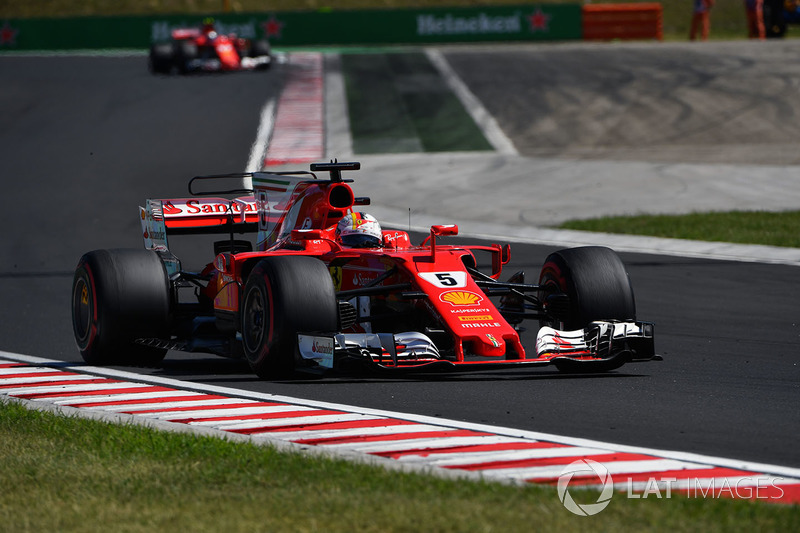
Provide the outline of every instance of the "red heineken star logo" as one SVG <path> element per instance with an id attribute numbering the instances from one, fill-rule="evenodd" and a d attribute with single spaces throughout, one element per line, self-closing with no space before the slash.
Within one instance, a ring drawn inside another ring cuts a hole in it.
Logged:
<path id="1" fill-rule="evenodd" d="M 277 19 L 272 15 L 269 20 L 261 24 L 265 34 L 268 38 L 272 37 L 277 38 L 281 38 L 282 29 L 285 24 Z"/>
<path id="2" fill-rule="evenodd" d="M 540 8 L 537 8 L 536 12 L 528 16 L 530 27 L 530 32 L 544 31 L 548 31 L 548 27 L 551 16 L 542 12 Z"/>
<path id="3" fill-rule="evenodd" d="M 10 45 L 12 46 L 16 45 L 16 37 L 19 31 L 11 27 L 8 21 L 4 21 L 3 25 L 0 29 L 0 46 Z"/>

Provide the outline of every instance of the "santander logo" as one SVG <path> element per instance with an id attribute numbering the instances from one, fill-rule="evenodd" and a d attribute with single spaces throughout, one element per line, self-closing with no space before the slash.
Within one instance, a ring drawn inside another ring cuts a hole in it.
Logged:
<path id="1" fill-rule="evenodd" d="M 183 212 L 182 210 L 174 205 L 171 201 L 166 201 L 162 203 L 163 207 L 163 212 L 167 215 L 177 215 Z"/>
<path id="2" fill-rule="evenodd" d="M 312 352 L 322 354 L 328 355 L 333 354 L 333 342 L 320 342 L 316 339 L 315 339 L 312 346 Z"/>

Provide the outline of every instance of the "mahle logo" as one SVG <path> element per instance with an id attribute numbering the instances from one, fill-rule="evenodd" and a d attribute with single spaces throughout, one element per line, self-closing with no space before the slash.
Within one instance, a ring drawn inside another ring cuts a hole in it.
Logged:
<path id="1" fill-rule="evenodd" d="M 557 485 L 558 497 L 567 510 L 579 516 L 591 516 L 599 513 L 607 507 L 613 495 L 613 479 L 605 466 L 589 459 L 581 459 L 571 463 L 564 469 L 559 477 Z M 579 504 L 573 498 L 568 489 L 571 480 L 575 475 L 582 477 L 595 475 L 599 478 L 603 486 L 602 492 L 595 503 Z"/>

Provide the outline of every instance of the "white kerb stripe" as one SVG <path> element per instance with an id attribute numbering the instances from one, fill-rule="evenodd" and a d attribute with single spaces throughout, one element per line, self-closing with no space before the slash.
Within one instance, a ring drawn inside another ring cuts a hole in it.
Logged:
<path id="1" fill-rule="evenodd" d="M 276 419 L 250 420 L 238 423 L 221 423 L 221 421 L 211 422 L 189 422 L 188 425 L 207 426 L 212 427 L 224 431 L 229 431 L 253 429 L 263 427 L 272 427 L 288 425 L 316 424 L 377 418 L 371 416 L 352 413 L 342 413 L 344 414 L 326 415 L 321 415 L 301 417 L 280 418 Z"/>
<path id="2" fill-rule="evenodd" d="M 335 430 L 313 430 L 313 429 L 281 433 L 280 437 L 284 439 L 292 441 L 314 439 L 342 438 L 363 436 L 390 435 L 405 433 L 446 431 L 453 429 L 446 427 L 422 424 L 403 424 L 398 425 L 371 427 L 341 429 Z"/>
<path id="3" fill-rule="evenodd" d="M 168 420 L 176 420 L 194 418 L 210 418 L 234 416 L 242 416 L 261 413 L 266 414 L 293 411 L 311 411 L 315 409 L 309 407 L 289 405 L 266 406 L 241 406 L 226 408 L 207 410 L 184 411 L 166 410 L 157 412 L 147 413 L 139 415 L 148 418 L 154 418 Z M 221 420 L 214 422 L 219 423 L 225 422 Z"/>
<path id="4" fill-rule="evenodd" d="M 401 462 L 422 462 L 436 466 L 459 466 L 474 465 L 504 461 L 515 461 L 567 457 L 575 459 L 580 457 L 611 453 L 606 449 L 583 447 L 571 447 L 555 446 L 551 448 L 536 448 L 520 450 L 493 451 L 453 454 L 439 454 L 435 456 L 426 456 L 412 455 L 399 458 Z"/>
<path id="5" fill-rule="evenodd" d="M 195 407 L 215 405 L 237 405 L 251 403 L 251 400 L 236 399 L 232 398 L 228 400 L 213 399 L 203 400 L 177 401 L 160 403 L 143 403 L 116 405 L 93 407 L 90 409 L 114 412 L 130 412 L 135 415 L 137 411 L 145 411 L 153 409 L 174 409 L 184 407 Z"/>
<path id="6" fill-rule="evenodd" d="M 25 374 L 36 374 L 58 372 L 63 372 L 63 371 L 51 368 L 43 367 L 11 367 L 9 368 L 0 368 L 0 380 L 2 380 L 4 376 L 8 375 Z"/>
<path id="7" fill-rule="evenodd" d="M 155 399 L 169 397 L 196 396 L 200 394 L 196 392 L 176 390 L 174 391 L 162 391 L 131 393 L 118 393 L 91 395 L 55 397 L 48 397 L 47 400 L 56 404 L 65 404 L 71 406 L 80 407 L 84 404 L 100 402 L 123 402 L 133 400 L 142 400 Z M 139 404 L 116 404 L 105 406 L 91 406 L 90 409 L 100 409 L 131 406 Z M 160 403 L 145 404 L 151 407 L 165 405 Z"/>
<path id="8" fill-rule="evenodd" d="M 652 460 L 624 461 L 604 463 L 604 465 L 612 476 L 618 474 L 656 472 L 671 470 L 709 469 L 710 465 L 696 464 L 667 459 L 654 459 Z M 551 465 L 541 467 L 485 469 L 480 471 L 484 476 L 491 477 L 537 480 L 558 478 L 572 461 L 566 460 L 563 464 Z"/>
<path id="9" fill-rule="evenodd" d="M 54 382 L 69 381 L 79 381 L 98 380 L 109 379 L 100 377 L 83 374 L 76 375 L 62 374 L 64 375 L 52 376 L 31 376 L 1 379 L 0 380 L 0 384 L 5 385 L 18 385 L 25 384 L 40 383 L 43 385 Z"/>
<path id="10" fill-rule="evenodd" d="M 428 449 L 480 445 L 513 442 L 519 442 L 520 439 L 492 435 L 490 436 L 474 436 L 434 438 L 418 438 L 396 441 L 360 443 L 334 444 L 325 446 L 331 448 L 343 449 L 365 453 L 378 453 L 409 450 Z"/>
<path id="11" fill-rule="evenodd" d="M 71 392 L 94 391 L 99 391 L 130 388 L 135 387 L 154 387 L 151 385 L 145 385 L 127 382 L 120 383 L 98 383 L 78 385 L 45 386 L 37 387 L 27 387 L 2 390 L 1 394 L 9 395 L 24 394 L 46 394 L 59 392 L 66 393 Z M 42 401 L 50 401 L 50 398 L 41 398 Z M 30 398 L 33 400 L 40 400 L 37 398 Z"/>

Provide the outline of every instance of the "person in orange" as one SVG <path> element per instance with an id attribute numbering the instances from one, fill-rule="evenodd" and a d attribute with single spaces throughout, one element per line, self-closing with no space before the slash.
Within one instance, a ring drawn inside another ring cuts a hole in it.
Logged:
<path id="1" fill-rule="evenodd" d="M 763 15 L 763 0 L 744 0 L 748 29 L 748 35 L 750 39 L 754 39 L 765 40 L 765 29 Z"/>
<path id="2" fill-rule="evenodd" d="M 694 0 L 693 15 L 690 32 L 690 40 L 694 41 L 699 31 L 701 41 L 705 41 L 708 39 L 710 28 L 710 12 L 715 0 Z"/>

